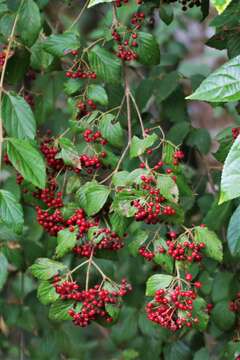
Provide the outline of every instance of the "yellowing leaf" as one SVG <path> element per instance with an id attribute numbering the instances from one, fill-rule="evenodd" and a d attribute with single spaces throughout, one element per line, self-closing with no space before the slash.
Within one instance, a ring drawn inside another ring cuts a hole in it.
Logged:
<path id="1" fill-rule="evenodd" d="M 229 4 L 230 4 L 231 0 L 211 0 L 212 3 L 216 8 L 219 14 L 221 14 L 226 8 Z"/>

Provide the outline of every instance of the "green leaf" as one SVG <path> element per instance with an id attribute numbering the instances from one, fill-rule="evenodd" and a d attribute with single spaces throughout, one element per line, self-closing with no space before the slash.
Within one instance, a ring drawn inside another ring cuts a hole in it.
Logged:
<path id="1" fill-rule="evenodd" d="M 155 254 L 154 258 L 154 262 L 159 265 L 168 273 L 172 273 L 173 271 L 173 264 L 174 266 L 173 258 L 165 252 L 166 253 L 159 253 L 159 247 L 161 246 L 167 250 L 166 243 L 164 239 L 162 238 L 158 238 L 160 239 L 155 240 L 153 246 L 154 244 L 154 250 Z"/>
<path id="2" fill-rule="evenodd" d="M 160 51 L 159 46 L 155 38 L 152 34 L 144 32 L 139 32 L 136 41 L 138 45 L 135 49 L 135 51 L 138 55 L 137 61 L 145 65 L 155 65 L 159 64 L 160 60 Z"/>
<path id="3" fill-rule="evenodd" d="M 147 136 L 143 139 L 138 138 L 137 136 L 133 136 L 130 148 L 130 157 L 132 158 L 137 157 L 141 155 L 150 147 L 154 144 L 158 137 L 157 134 L 153 133 L 153 134 Z"/>
<path id="4" fill-rule="evenodd" d="M 13 93 L 8 93 L 4 95 L 3 99 L 2 110 L 2 117 L 4 126 L 9 136 L 25 139 L 27 138 L 34 139 L 36 132 L 36 124 L 33 113 L 28 103 L 24 99 L 24 98 L 12 92 Z"/>
<path id="5" fill-rule="evenodd" d="M 164 100 L 168 98 L 174 91 L 177 87 L 179 83 L 180 76 L 179 76 L 178 72 L 174 71 L 165 75 L 160 81 L 156 82 L 154 92 L 155 93 L 157 102 L 160 103 Z"/>
<path id="6" fill-rule="evenodd" d="M 219 204 L 231 200 L 240 196 L 240 187 L 236 186 L 240 180 L 240 135 L 235 141 L 232 146 L 228 155 L 224 163 L 221 179 L 221 191 L 220 195 Z"/>
<path id="7" fill-rule="evenodd" d="M 123 236 L 125 234 L 128 222 L 128 220 L 127 219 L 116 212 L 113 212 L 110 216 L 110 221 L 112 228 L 112 230 L 118 234 L 119 236 Z"/>
<path id="8" fill-rule="evenodd" d="M 110 189 L 107 187 L 103 185 L 97 183 L 96 181 L 91 181 L 93 182 L 88 182 L 83 185 L 79 190 L 77 193 L 77 198 L 78 196 L 80 206 L 82 206 L 86 212 L 88 216 L 91 216 L 97 213 L 102 209 L 106 202 L 110 193 Z"/>
<path id="9" fill-rule="evenodd" d="M 88 56 L 91 69 L 96 73 L 99 78 L 108 83 L 116 83 L 120 81 L 121 69 L 121 63 L 119 59 L 114 55 L 102 47 L 98 45 L 92 49 L 88 52 Z"/>
<path id="10" fill-rule="evenodd" d="M 23 225 L 23 212 L 22 207 L 18 202 L 15 197 L 11 192 L 4 190 L 0 190 L 0 221 L 11 227 L 15 230 L 21 230 Z"/>
<path id="11" fill-rule="evenodd" d="M 39 9 L 36 3 L 32 0 L 24 0 L 21 7 L 20 7 L 18 23 L 17 24 L 20 37 L 24 44 L 28 46 L 28 47 L 32 46 L 37 39 L 38 36 L 41 28 L 41 18 Z"/>
<path id="12" fill-rule="evenodd" d="M 46 51 L 55 56 L 60 57 L 64 56 L 66 53 L 72 50 L 76 50 L 79 49 L 80 45 L 80 41 L 78 35 L 74 32 L 66 32 L 62 34 L 52 35 L 50 35 L 43 43 L 43 47 Z"/>
<path id="13" fill-rule="evenodd" d="M 8 12 L 8 8 L 6 2 L 6 0 L 0 0 L 0 15 L 1 17 L 4 13 Z"/>
<path id="14" fill-rule="evenodd" d="M 111 316 L 114 322 L 117 321 L 118 317 L 119 317 L 120 309 L 119 305 L 108 304 L 108 302 L 105 306 L 105 309 L 109 315 L 110 316 Z"/>
<path id="15" fill-rule="evenodd" d="M 211 314 L 211 317 L 220 330 L 225 331 L 227 331 L 231 329 L 234 325 L 236 320 L 236 316 L 235 313 L 229 310 L 229 302 L 227 301 L 222 301 L 218 303 L 214 306 L 214 307 Z"/>
<path id="16" fill-rule="evenodd" d="M 220 14 L 225 10 L 232 0 L 211 0 L 212 3 L 216 8 Z"/>
<path id="17" fill-rule="evenodd" d="M 153 275 L 149 278 L 148 278 L 146 286 L 146 295 L 149 296 L 154 296 L 156 291 L 160 289 L 164 289 L 168 287 L 174 278 L 173 276 L 169 275 L 160 274 L 157 274 Z"/>
<path id="18" fill-rule="evenodd" d="M 116 147 L 120 148 L 123 146 L 124 140 L 124 135 L 123 130 L 119 122 L 115 123 L 116 124 L 113 123 L 114 117 L 114 116 L 110 114 L 105 114 L 107 115 L 103 115 L 101 119 L 99 124 L 99 128 L 103 137 L 104 138 L 112 145 Z"/>
<path id="19" fill-rule="evenodd" d="M 3 253 L 0 253 L 0 290 L 2 289 L 7 279 L 8 273 L 8 263 L 7 259 Z"/>
<path id="20" fill-rule="evenodd" d="M 79 91 L 80 90 L 84 87 L 84 80 L 82 79 L 67 79 L 67 80 L 64 84 L 64 90 L 67 95 L 72 95 Z"/>
<path id="21" fill-rule="evenodd" d="M 52 304 L 49 311 L 49 317 L 51 320 L 62 321 L 66 320 L 70 320 L 72 319 L 70 315 L 68 313 L 69 310 L 73 308 L 73 303 L 71 300 L 67 301 L 64 301 L 59 299 Z"/>
<path id="22" fill-rule="evenodd" d="M 200 129 L 192 129 L 187 139 L 187 143 L 188 145 L 196 147 L 201 153 L 206 154 L 210 151 L 211 143 L 211 138 L 208 131 L 207 130 L 203 128 L 198 128 Z"/>
<path id="23" fill-rule="evenodd" d="M 57 258 L 61 258 L 62 257 L 67 253 L 71 251 L 76 244 L 77 240 L 77 236 L 76 232 L 70 232 L 69 229 L 66 229 L 59 231 L 57 237 L 57 242 L 58 244 L 56 248 L 56 254 Z"/>
<path id="24" fill-rule="evenodd" d="M 198 329 L 199 331 L 203 331 L 207 328 L 209 317 L 209 316 L 206 311 L 206 302 L 203 298 L 199 297 L 198 296 L 196 300 L 194 300 L 193 307 L 193 317 L 197 317 L 199 321 L 197 324 L 194 324 L 194 328 Z"/>
<path id="25" fill-rule="evenodd" d="M 106 90 L 100 85 L 89 85 L 87 89 L 88 97 L 90 99 L 97 103 L 98 103 L 103 106 L 107 106 L 108 104 L 108 96 Z"/>
<path id="26" fill-rule="evenodd" d="M 89 5 L 88 3 L 88 8 L 89 8 L 98 4 L 103 3 L 109 3 L 115 1 L 113 0 L 90 0 Z"/>
<path id="27" fill-rule="evenodd" d="M 184 140 L 185 138 L 188 134 L 190 130 L 190 125 L 188 122 L 182 121 L 171 127 L 168 133 L 167 134 L 167 139 L 177 145 L 181 144 Z"/>
<path id="28" fill-rule="evenodd" d="M 13 165 L 16 169 L 24 178 L 26 180 L 30 182 L 36 186 L 40 188 L 45 188 L 46 178 L 46 172 L 44 160 L 38 150 L 29 142 L 25 140 L 16 139 L 12 138 L 8 138 L 7 145 L 7 153 L 10 160 Z"/>
<path id="29" fill-rule="evenodd" d="M 167 200 L 175 202 L 178 202 L 179 196 L 179 191 L 177 186 L 175 182 L 172 178 L 171 176 L 163 174 L 162 174 L 157 177 L 157 186 L 159 189 L 161 193 Z"/>
<path id="30" fill-rule="evenodd" d="M 159 14 L 160 18 L 166 25 L 170 25 L 174 18 L 173 6 L 170 4 L 168 4 L 160 3 Z"/>
<path id="31" fill-rule="evenodd" d="M 232 215 L 230 222 L 228 226 L 227 232 L 227 236 L 228 246 L 230 251 L 233 256 L 239 256 L 240 254 L 240 205 L 239 205 Z"/>
<path id="32" fill-rule="evenodd" d="M 53 63 L 54 57 L 43 49 L 43 41 L 44 40 L 40 39 L 35 42 L 35 43 L 31 48 L 31 52 L 30 63 L 32 68 L 36 70 L 44 70 L 46 69 Z"/>
<path id="33" fill-rule="evenodd" d="M 143 245 L 148 238 L 148 234 L 147 232 L 143 230 L 140 230 L 136 232 L 133 237 L 131 235 L 131 239 L 134 239 L 129 243 L 128 247 L 130 252 L 133 256 L 137 256 L 139 248 Z"/>
<path id="34" fill-rule="evenodd" d="M 223 248 L 222 243 L 215 233 L 214 232 L 209 230 L 205 227 L 195 227 L 194 230 L 194 241 L 197 243 L 201 243 L 201 242 L 205 243 L 206 247 L 204 249 L 205 254 L 209 257 L 217 261 L 221 262 L 223 258 Z"/>
<path id="35" fill-rule="evenodd" d="M 79 155 L 75 145 L 73 143 L 70 139 L 62 137 L 59 141 L 59 144 L 61 148 L 61 150 L 57 156 L 55 157 L 58 158 L 62 158 L 65 164 L 68 165 L 72 166 L 76 168 L 81 168 L 81 164 Z"/>
<path id="36" fill-rule="evenodd" d="M 214 303 L 216 303 L 222 300 L 226 300 L 231 298 L 234 294 L 236 290 L 235 288 L 234 279 L 234 274 L 224 271 L 226 272 L 220 271 L 222 272 L 218 272 L 214 278 L 212 290 L 212 299 Z"/>
<path id="37" fill-rule="evenodd" d="M 41 280 L 47 280 L 53 278 L 53 276 L 59 273 L 60 272 L 64 272 L 67 270 L 67 266 L 62 263 L 46 258 L 38 258 L 33 265 L 29 268 L 33 276 Z"/>
<path id="38" fill-rule="evenodd" d="M 59 298 L 59 294 L 57 293 L 53 284 L 48 281 L 41 281 L 38 287 L 37 292 L 37 296 L 39 300 L 42 304 L 47 305 L 53 303 Z"/>
<path id="39" fill-rule="evenodd" d="M 224 102 L 235 101 L 240 100 L 240 56 L 238 56 L 223 65 L 206 78 L 192 95 L 186 98 L 192 100 L 201 100 L 211 102 Z"/>

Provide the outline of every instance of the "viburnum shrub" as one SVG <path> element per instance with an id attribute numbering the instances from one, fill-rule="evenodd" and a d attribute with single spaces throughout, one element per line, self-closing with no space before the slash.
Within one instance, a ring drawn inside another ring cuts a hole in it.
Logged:
<path id="1" fill-rule="evenodd" d="M 0 0 L 0 7 L 0 166 L 0 288 L 2 292 L 0 312 L 0 357 L 7 360 L 89 359 L 200 360 L 240 360 L 240 285 L 239 281 L 240 235 L 240 126 L 239 109 L 240 91 L 239 0 L 233 0 L 167 0 L 94 0 L 78 1 L 24 0 Z"/>

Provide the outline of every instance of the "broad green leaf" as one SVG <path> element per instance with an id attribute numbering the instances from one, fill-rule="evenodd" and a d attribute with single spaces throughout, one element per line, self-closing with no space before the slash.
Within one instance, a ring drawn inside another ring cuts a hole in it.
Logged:
<path id="1" fill-rule="evenodd" d="M 77 239 L 77 235 L 76 232 L 70 232 L 69 229 L 66 229 L 59 231 L 57 237 L 57 242 L 58 244 L 56 248 L 56 254 L 57 258 L 61 258 L 62 257 L 67 253 L 71 251 L 76 244 Z"/>
<path id="2" fill-rule="evenodd" d="M 123 130 L 119 122 L 115 123 L 116 124 L 113 123 L 114 119 L 114 116 L 110 114 L 105 114 L 107 115 L 103 115 L 101 119 L 99 124 L 99 128 L 103 137 L 104 138 L 112 145 L 116 147 L 121 148 L 123 145 L 124 139 L 124 135 Z"/>
<path id="3" fill-rule="evenodd" d="M 6 0 L 0 0 L 0 15 L 1 17 L 4 13 L 8 12 L 8 8 L 7 5 Z"/>
<path id="4" fill-rule="evenodd" d="M 39 284 L 37 291 L 37 296 L 39 300 L 42 304 L 47 305 L 53 303 L 59 298 L 59 294 L 56 292 L 55 288 L 51 282 L 47 281 L 41 281 Z"/>
<path id="5" fill-rule="evenodd" d="M 86 212 L 88 216 L 91 216 L 97 213 L 102 209 L 106 202 L 110 193 L 110 189 L 107 187 L 103 185 L 97 183 L 96 181 L 91 181 L 93 182 L 88 182 L 83 185 L 79 190 L 77 193 L 77 198 L 78 196 L 80 206 L 82 206 Z"/>
<path id="6" fill-rule="evenodd" d="M 212 290 L 212 299 L 214 303 L 216 303 L 220 301 L 230 299 L 234 294 L 236 290 L 235 285 L 234 274 L 226 271 L 220 271 L 222 272 L 218 272 L 214 278 Z"/>
<path id="7" fill-rule="evenodd" d="M 43 45 L 43 41 L 44 40 L 40 39 L 35 42 L 35 43 L 31 48 L 31 52 L 30 63 L 32 68 L 36 70 L 41 70 L 46 69 L 53 63 L 54 57 L 49 53 L 44 50 Z"/>
<path id="8" fill-rule="evenodd" d="M 112 178 L 112 183 L 116 186 L 124 186 L 128 183 L 127 179 L 129 174 L 129 172 L 124 170 L 122 171 L 120 171 L 114 174 Z"/>
<path id="9" fill-rule="evenodd" d="M 39 9 L 36 3 L 32 0 L 24 0 L 21 7 L 20 7 L 18 23 L 17 24 L 20 37 L 24 44 L 28 46 L 28 47 L 32 46 L 37 39 L 38 36 L 41 28 L 41 18 Z"/>
<path id="10" fill-rule="evenodd" d="M 167 251 L 164 253 L 159 253 L 159 247 L 161 246 L 167 250 L 167 248 L 165 240 L 166 239 L 160 238 L 156 240 L 155 239 L 153 246 L 154 244 L 154 250 L 155 254 L 154 258 L 154 262 L 162 267 L 166 272 L 171 274 L 173 271 L 174 262 L 172 257 L 166 253 L 168 252 Z"/>
<path id="11" fill-rule="evenodd" d="M 154 87 L 154 92 L 156 96 L 156 100 L 159 104 L 164 100 L 170 95 L 172 94 L 177 87 L 179 83 L 180 76 L 179 76 L 178 72 L 174 71 L 165 75 L 162 79 L 157 82 L 156 83 Z"/>
<path id="12" fill-rule="evenodd" d="M 208 230 L 208 228 L 199 226 L 194 229 L 194 240 L 197 244 L 202 242 L 206 244 L 205 245 L 204 251 L 207 256 L 217 261 L 221 262 L 223 258 L 223 248 L 222 243 L 215 233 L 215 232 Z"/>
<path id="13" fill-rule="evenodd" d="M 193 311 L 192 315 L 193 317 L 197 317 L 199 321 L 197 324 L 194 324 L 194 328 L 199 329 L 197 330 L 204 331 L 206 328 L 208 323 L 209 317 L 209 316 L 206 311 L 206 302 L 203 298 L 199 297 L 198 296 L 196 300 L 194 300 L 193 307 Z"/>
<path id="14" fill-rule="evenodd" d="M 157 177 L 157 187 L 159 188 L 161 195 L 163 195 L 167 200 L 175 202 L 178 202 L 179 196 L 179 191 L 177 186 L 175 182 L 172 178 L 171 176 L 163 174 L 162 174 Z"/>
<path id="15" fill-rule="evenodd" d="M 187 144 L 191 146 L 196 147 L 201 153 L 206 154 L 210 151 L 211 143 L 211 138 L 208 131 L 206 129 L 202 128 L 196 129 L 195 128 L 190 131 L 190 132 L 187 139 Z"/>
<path id="16" fill-rule="evenodd" d="M 211 314 L 211 317 L 220 330 L 224 331 L 228 331 L 229 330 L 234 326 L 236 319 L 236 317 L 235 313 L 229 310 L 229 302 L 227 301 L 222 301 L 218 303 L 214 306 L 214 307 Z"/>
<path id="17" fill-rule="evenodd" d="M 22 207 L 18 202 L 15 197 L 11 192 L 4 190 L 0 190 L 0 221 L 16 230 L 21 230 L 21 229 L 23 225 L 23 212 Z"/>
<path id="18" fill-rule="evenodd" d="M 212 3 L 216 8 L 218 12 L 219 13 L 221 14 L 227 7 L 230 3 L 233 0 L 211 0 Z"/>
<path id="19" fill-rule="evenodd" d="M 47 280 L 53 278 L 53 276 L 58 274 L 60 272 L 64 272 L 67 270 L 67 266 L 62 263 L 46 258 L 38 258 L 33 265 L 29 268 L 33 276 L 41 280 Z"/>
<path id="20" fill-rule="evenodd" d="M 7 279 L 8 273 L 8 263 L 7 259 L 3 253 L 0 253 L 0 290 L 2 289 Z"/>
<path id="21" fill-rule="evenodd" d="M 61 148 L 61 150 L 57 156 L 55 157 L 58 158 L 62 158 L 65 164 L 68 165 L 72 166 L 76 168 L 81 168 L 81 164 L 79 155 L 76 147 L 72 141 L 70 139 L 66 138 L 62 137 L 64 138 L 59 139 L 59 144 Z"/>
<path id="22" fill-rule="evenodd" d="M 230 251 L 233 256 L 239 256 L 240 254 L 240 205 L 239 205 L 232 215 L 230 222 L 228 226 L 227 232 L 227 236 L 228 246 Z"/>
<path id="23" fill-rule="evenodd" d="M 40 188 L 45 188 L 46 178 L 46 173 L 45 164 L 43 159 L 40 153 L 29 141 L 20 139 L 8 138 L 7 145 L 7 153 L 10 160 L 13 165 L 16 169 L 24 178 L 26 180 L 30 182 L 36 186 Z"/>
<path id="24" fill-rule="evenodd" d="M 108 96 L 106 91 L 103 86 L 99 85 L 97 85 L 91 84 L 93 85 L 89 85 L 87 89 L 88 98 L 99 104 L 103 106 L 107 106 L 108 104 Z"/>
<path id="25" fill-rule="evenodd" d="M 159 64 L 160 60 L 160 51 L 159 46 L 155 38 L 152 34 L 144 32 L 139 32 L 136 41 L 138 45 L 135 49 L 135 51 L 138 55 L 137 61 L 145 65 L 155 65 Z"/>
<path id="26" fill-rule="evenodd" d="M 146 295 L 149 296 L 154 296 L 156 291 L 160 289 L 164 289 L 168 287 L 174 278 L 173 276 L 169 275 L 160 274 L 157 274 L 153 275 L 149 278 L 148 278 L 146 286 Z"/>
<path id="27" fill-rule="evenodd" d="M 153 134 L 147 136 L 143 139 L 138 138 L 137 136 L 133 136 L 130 148 L 130 157 L 133 158 L 141 155 L 150 147 L 155 143 L 158 137 L 157 134 L 153 133 Z"/>
<path id="28" fill-rule="evenodd" d="M 72 319 L 70 315 L 68 313 L 69 310 L 73 308 L 73 301 L 69 300 L 68 301 L 64 301 L 59 299 L 52 304 L 49 311 L 49 317 L 51 320 L 62 321 L 66 320 L 70 320 Z"/>
<path id="29" fill-rule="evenodd" d="M 232 146 L 228 155 L 224 163 L 221 179 L 221 191 L 220 195 L 219 204 L 223 203 L 223 202 L 231 200 L 240 196 L 240 187 L 236 186 L 240 180 L 240 135 L 235 141 Z"/>
<path id="30" fill-rule="evenodd" d="M 30 139 L 34 139 L 36 132 L 36 124 L 33 113 L 28 103 L 24 99 L 24 98 L 14 93 L 8 93 L 3 96 L 2 113 L 2 117 L 4 126 L 7 132 L 8 136 L 24 139 L 28 138 Z"/>
<path id="31" fill-rule="evenodd" d="M 128 221 L 127 219 L 116 212 L 112 212 L 110 216 L 110 221 L 112 228 L 112 230 L 118 234 L 119 236 L 123 236 L 126 232 Z"/>
<path id="32" fill-rule="evenodd" d="M 187 99 L 194 100 L 199 100 L 211 102 L 224 102 L 235 101 L 240 100 L 240 55 L 239 55 L 226 63 L 207 77 L 201 84 L 193 94 L 187 97 Z"/>
<path id="33" fill-rule="evenodd" d="M 98 45 L 92 49 L 88 52 L 88 56 L 91 69 L 95 72 L 99 78 L 108 83 L 116 83 L 120 81 L 121 69 L 121 63 L 119 59 L 114 55 L 102 47 Z"/>
<path id="34" fill-rule="evenodd" d="M 131 235 L 131 241 L 128 246 L 130 252 L 133 256 L 137 256 L 139 248 L 143 245 L 148 238 L 148 234 L 146 231 L 142 230 L 136 232 L 133 237 Z"/>
<path id="35" fill-rule="evenodd" d="M 159 14 L 160 18 L 166 25 L 170 25 L 174 18 L 174 14 L 173 7 L 171 4 L 160 3 Z"/>
<path id="36" fill-rule="evenodd" d="M 72 50 L 78 50 L 80 46 L 80 42 L 79 38 L 76 33 L 72 32 L 64 32 L 66 33 L 54 35 L 56 34 L 54 34 L 49 36 L 43 43 L 43 47 L 46 51 L 55 56 L 60 57 L 64 56 L 66 53 Z"/>
<path id="37" fill-rule="evenodd" d="M 64 84 L 64 90 L 67 95 L 72 95 L 80 90 L 84 87 L 84 80 L 82 79 L 67 79 L 67 80 Z"/>
<path id="38" fill-rule="evenodd" d="M 90 0 L 89 5 L 88 3 L 88 8 L 96 5 L 102 3 L 109 3 L 115 1 L 113 0 Z"/>
<path id="39" fill-rule="evenodd" d="M 176 145 L 178 145 L 182 143 L 188 134 L 190 130 L 190 125 L 188 122 L 184 121 L 182 121 L 173 126 L 172 126 L 167 134 L 167 139 L 174 143 Z"/>

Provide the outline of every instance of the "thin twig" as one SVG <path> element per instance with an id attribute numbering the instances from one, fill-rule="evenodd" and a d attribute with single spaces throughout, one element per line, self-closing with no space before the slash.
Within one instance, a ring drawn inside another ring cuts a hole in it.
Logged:
<path id="1" fill-rule="evenodd" d="M 146 135 L 143 122 L 139 108 L 134 97 L 130 91 L 130 97 L 134 105 L 135 109 L 137 113 L 141 128 L 142 132 L 143 139 L 144 138 L 146 137 Z"/>
<path id="2" fill-rule="evenodd" d="M 0 168 L 1 170 L 2 156 L 2 150 L 3 136 L 3 132 L 2 113 L 2 97 L 4 90 L 3 86 L 6 69 L 9 57 L 10 57 L 11 47 L 14 40 L 14 35 L 18 19 L 19 15 L 19 11 L 22 5 L 22 0 L 19 7 L 19 8 L 14 21 L 11 33 L 9 39 L 8 45 L 6 51 L 5 59 L 2 70 L 0 81 Z"/>
<path id="3" fill-rule="evenodd" d="M 68 30 L 72 29 L 72 27 L 76 24 L 77 24 L 81 17 L 84 12 L 88 6 L 90 1 L 91 0 L 87 0 L 83 7 L 82 8 L 80 12 L 76 18 L 70 26 Z"/>
<path id="4" fill-rule="evenodd" d="M 86 276 L 86 284 L 85 288 L 87 292 L 89 288 L 89 281 L 91 268 L 93 256 L 94 251 L 94 247 L 91 252 L 91 253 L 88 264 Z"/>

